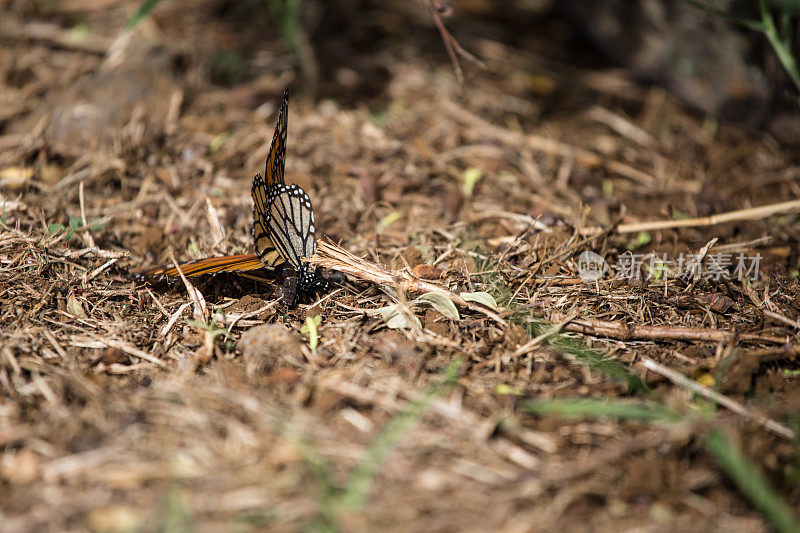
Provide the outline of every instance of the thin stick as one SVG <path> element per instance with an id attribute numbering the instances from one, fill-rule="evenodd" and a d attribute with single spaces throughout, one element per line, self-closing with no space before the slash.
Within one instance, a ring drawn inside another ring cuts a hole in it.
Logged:
<path id="1" fill-rule="evenodd" d="M 458 83 L 463 86 L 464 80 L 463 71 L 456 55 L 457 54 L 473 62 L 483 69 L 487 69 L 482 61 L 464 49 L 447 29 L 444 24 L 437 8 L 432 0 L 428 0 L 428 7 L 435 24 L 440 33 L 447 52 L 453 66 Z"/>
<path id="2" fill-rule="evenodd" d="M 453 44 L 455 40 L 446 28 L 432 2 L 428 1 L 429 7 L 433 19 L 440 33 L 449 57 L 454 69 L 457 81 L 463 86 L 464 81 L 463 72 L 455 52 L 455 45 Z"/>
<path id="3" fill-rule="evenodd" d="M 485 306 L 475 303 L 466 301 L 458 295 L 443 287 L 415 277 L 405 271 L 391 271 L 383 267 L 360 258 L 340 247 L 330 242 L 320 241 L 317 246 L 317 252 L 308 261 L 315 265 L 339 271 L 380 285 L 387 284 L 408 293 L 433 292 L 443 295 L 452 300 L 455 304 L 483 314 L 496 322 L 503 327 L 507 326 L 507 322 L 491 309 Z"/>
<path id="4" fill-rule="evenodd" d="M 163 361 L 154 356 L 126 343 L 112 339 L 106 339 L 98 337 L 93 337 L 94 340 L 108 347 L 118 348 L 122 351 L 146 361 L 150 362 L 159 366 L 162 368 L 167 369 L 168 365 Z"/>
<path id="5" fill-rule="evenodd" d="M 751 411 L 738 402 L 719 393 L 710 388 L 693 381 L 679 373 L 646 357 L 640 357 L 643 366 L 647 369 L 665 377 L 671 381 L 723 406 L 746 419 L 754 421 L 769 431 L 779 436 L 792 440 L 796 439 L 796 433 L 790 428 L 774 420 Z"/>
<path id="6" fill-rule="evenodd" d="M 153 300 L 156 305 L 165 317 L 168 319 L 170 318 L 170 315 L 161 303 L 149 288 L 145 288 Z"/>
<path id="7" fill-rule="evenodd" d="M 639 223 L 621 224 L 616 228 L 615 232 L 621 234 L 690 227 L 701 227 L 736 221 L 761 219 L 778 214 L 800 211 L 800 200 L 789 201 L 733 211 L 698 218 L 679 220 L 667 220 L 643 222 Z M 584 228 L 583 234 L 593 234 L 603 232 L 603 227 Z"/>
<path id="8" fill-rule="evenodd" d="M 79 200 L 83 230 L 89 248 L 95 248 L 95 243 L 91 234 L 89 230 L 85 209 L 84 192 L 84 183 L 82 180 L 79 185 Z"/>
<path id="9" fill-rule="evenodd" d="M 635 125 L 627 119 L 600 106 L 594 106 L 588 113 L 588 117 L 606 125 L 614 131 L 626 138 L 645 147 L 649 147 L 655 145 L 655 139 L 649 133 Z"/>
<path id="10" fill-rule="evenodd" d="M 257 315 L 275 306 L 280 300 L 277 299 L 256 310 L 250 312 L 244 313 L 240 315 L 235 317 L 230 324 L 228 328 L 229 330 L 233 329 L 238 321 L 244 319 L 252 317 Z"/>
<path id="11" fill-rule="evenodd" d="M 778 313 L 767 310 L 763 310 L 764 315 L 784 323 L 800 330 L 800 322 L 791 319 L 785 316 Z"/>
<path id="12" fill-rule="evenodd" d="M 52 333 L 45 327 L 43 330 L 43 334 L 54 348 L 59 355 L 61 356 L 62 360 L 66 360 L 68 357 L 66 352 L 64 348 L 60 344 Z"/>
<path id="13" fill-rule="evenodd" d="M 112 258 L 105 262 L 104 264 L 97 268 L 87 275 L 86 280 L 88 281 L 93 279 L 111 266 L 118 261 L 118 258 Z"/>
<path id="14" fill-rule="evenodd" d="M 160 331 L 160 336 L 165 337 L 166 336 L 180 317 L 180 316 L 186 308 L 194 303 L 190 301 L 182 304 L 172 315 L 173 316 L 168 316 L 168 321 Z"/>
<path id="15" fill-rule="evenodd" d="M 729 342 L 735 338 L 740 341 L 749 342 L 764 342 L 778 344 L 786 343 L 786 337 L 739 333 L 724 330 L 700 328 L 647 326 L 636 325 L 615 321 L 603 321 L 587 319 L 581 319 L 572 321 L 564 326 L 565 330 L 584 334 L 608 337 L 623 340 L 700 340 L 720 342 Z"/>
<path id="16" fill-rule="evenodd" d="M 206 321 L 207 312 L 205 302 L 199 292 L 188 280 L 185 276 L 180 265 L 176 259 L 171 249 L 169 252 L 169 256 L 180 276 L 194 304 L 194 315 L 195 319 L 204 322 Z"/>

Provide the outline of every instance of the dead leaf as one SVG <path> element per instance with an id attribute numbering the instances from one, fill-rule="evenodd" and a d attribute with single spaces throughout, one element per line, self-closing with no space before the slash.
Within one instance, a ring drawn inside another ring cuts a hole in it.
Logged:
<path id="1" fill-rule="evenodd" d="M 714 293 L 716 294 L 704 295 L 698 295 L 697 300 L 700 304 L 708 306 L 713 312 L 724 313 L 729 309 L 735 305 L 732 299 L 721 293 Z"/>
<path id="2" fill-rule="evenodd" d="M 81 303 L 73 293 L 69 295 L 68 300 L 67 298 L 66 308 L 69 313 L 77 317 L 82 318 L 87 318 L 87 315 L 83 308 Z"/>
<path id="3" fill-rule="evenodd" d="M 442 270 L 432 265 L 426 264 L 419 264 L 414 267 L 412 273 L 417 277 L 423 279 L 428 279 L 432 280 L 441 278 L 443 274 Z"/>

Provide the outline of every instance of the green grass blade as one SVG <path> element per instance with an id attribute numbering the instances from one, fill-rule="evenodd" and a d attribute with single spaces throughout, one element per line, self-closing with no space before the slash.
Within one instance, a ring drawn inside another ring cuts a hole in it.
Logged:
<path id="1" fill-rule="evenodd" d="M 728 12 L 714 7 L 699 0 L 684 0 L 682 1 L 694 7 L 710 14 L 724 18 L 733 23 L 737 24 L 755 31 L 763 32 L 764 28 L 763 24 L 757 20 L 735 16 Z"/>
<path id="2" fill-rule="evenodd" d="M 595 399 L 569 398 L 564 399 L 534 400 L 524 403 L 521 410 L 525 412 L 544 415 L 559 416 L 565 418 L 608 418 L 644 422 L 673 422 L 681 419 L 680 415 L 661 405 L 636 401 L 615 401 Z"/>
<path id="3" fill-rule="evenodd" d="M 192 512 L 185 500 L 185 495 L 182 485 L 176 481 L 172 481 L 167 487 L 159 507 L 159 517 L 161 525 L 161 531 L 165 533 L 187 533 L 192 531 Z"/>
<path id="4" fill-rule="evenodd" d="M 767 38 L 784 69 L 794 83 L 796 88 L 800 91 L 800 69 L 790 48 L 785 47 L 784 42 L 777 29 L 770 9 L 766 0 L 760 0 L 760 7 L 763 25 L 763 33 Z"/>
<path id="5" fill-rule="evenodd" d="M 447 392 L 456 381 L 458 371 L 461 361 L 456 358 L 445 371 L 445 378 L 442 382 L 431 385 L 424 390 L 419 397 L 412 401 L 401 411 L 390 420 L 369 447 L 366 455 L 356 467 L 350 477 L 341 502 L 350 509 L 357 509 L 361 507 L 367 495 L 373 479 L 381 465 L 400 439 L 422 418 L 435 400 Z"/>
<path id="6" fill-rule="evenodd" d="M 649 390 L 646 384 L 623 364 L 608 357 L 606 353 L 588 347 L 580 341 L 561 335 L 552 338 L 549 344 L 572 356 L 581 362 L 605 375 L 615 381 L 626 384 L 633 393 L 640 395 L 646 394 Z"/>
<path id="7" fill-rule="evenodd" d="M 780 497 L 776 491 L 754 465 L 721 433 L 716 431 L 709 434 L 706 440 L 706 448 L 722 469 L 726 473 L 745 496 L 763 515 L 773 526 L 777 532 L 794 533 L 800 531 L 800 523 L 790 508 Z"/>
<path id="8" fill-rule="evenodd" d="M 149 15 L 152 10 L 159 4 L 161 0 L 144 0 L 137 11 L 127 22 L 125 26 L 125 30 L 131 30 L 137 26 L 145 17 Z"/>

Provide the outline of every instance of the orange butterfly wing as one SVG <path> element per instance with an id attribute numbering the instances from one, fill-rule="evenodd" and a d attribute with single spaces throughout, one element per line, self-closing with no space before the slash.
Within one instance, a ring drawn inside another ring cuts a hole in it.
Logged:
<path id="1" fill-rule="evenodd" d="M 235 255 L 201 259 L 180 264 L 180 269 L 187 278 L 196 276 L 221 272 L 241 272 L 264 268 L 264 263 L 254 254 Z M 166 265 L 141 272 L 136 274 L 136 278 L 143 280 L 152 280 L 164 277 L 179 277 L 178 267 L 171 265 Z"/>
<path id="2" fill-rule="evenodd" d="M 259 174 L 254 179 L 251 192 L 254 203 L 254 220 L 253 233 L 255 254 L 244 254 L 203 259 L 180 264 L 181 270 L 186 277 L 191 277 L 222 272 L 242 273 L 263 268 L 271 269 L 285 262 L 284 258 L 275 248 L 267 230 L 269 203 L 266 192 L 274 185 L 284 183 L 284 175 L 287 133 L 288 99 L 288 87 L 284 92 L 275 130 L 265 168 L 265 179 Z M 148 270 L 135 274 L 134 278 L 141 281 L 154 280 L 165 277 L 179 277 L 178 268 L 173 265 L 168 265 Z M 261 280 L 260 276 L 242 275 Z"/>
<path id="3" fill-rule="evenodd" d="M 288 106 L 288 88 L 284 90 L 281 106 L 269 153 L 266 161 L 264 179 L 267 188 L 284 183 L 284 173 L 286 152 L 287 136 Z"/>

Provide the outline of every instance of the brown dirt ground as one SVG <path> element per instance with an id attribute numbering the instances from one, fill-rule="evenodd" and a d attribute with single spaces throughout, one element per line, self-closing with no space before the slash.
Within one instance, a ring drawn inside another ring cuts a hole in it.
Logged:
<path id="1" fill-rule="evenodd" d="M 290 311 L 277 302 L 275 287 L 223 276 L 196 283 L 209 306 L 224 306 L 234 334 L 209 348 L 205 331 L 192 325 L 192 305 L 182 284 L 164 288 L 132 283 L 127 273 L 166 262 L 171 249 L 180 260 L 250 251 L 250 179 L 262 166 L 272 135 L 275 105 L 282 87 L 293 81 L 292 60 L 265 10 L 240 13 L 226 2 L 202 1 L 190 10 L 167 1 L 137 29 L 130 47 L 111 65 L 104 55 L 138 2 L 0 3 L 0 193 L 3 203 L 0 251 L 0 528 L 4 531 L 153 530 L 190 524 L 194 530 L 290 530 L 336 523 L 345 530 L 698 530 L 765 531 L 770 526 L 717 467 L 702 443 L 709 426 L 722 430 L 753 460 L 792 508 L 800 506 L 797 445 L 721 407 L 702 423 L 642 424 L 590 418 L 574 420 L 528 414 L 521 408 L 529 398 L 631 398 L 632 391 L 550 345 L 511 357 L 531 336 L 517 323 L 504 328 L 480 314 L 463 310 L 458 322 L 418 307 L 422 331 L 389 330 L 370 310 L 407 297 L 356 279 L 322 302 Z M 485 289 L 482 256 L 496 264 L 489 276 L 505 282 L 529 316 L 558 323 L 574 312 L 581 320 L 737 332 L 731 339 L 676 341 L 658 333 L 638 339 L 569 334 L 627 366 L 651 386 L 650 397 L 688 416 L 709 407 L 673 383 L 641 368 L 645 356 L 690 376 L 713 372 L 720 391 L 755 413 L 798 428 L 799 225 L 797 213 L 713 226 L 649 232 L 652 240 L 636 252 L 696 253 L 713 238 L 729 253 L 762 254 L 759 280 L 577 284 L 575 261 L 584 248 L 615 258 L 636 236 L 610 232 L 585 243 L 575 228 L 718 213 L 800 197 L 798 146 L 783 146 L 770 135 L 698 118 L 662 89 L 636 85 L 617 70 L 577 68 L 555 59 L 558 42 L 518 49 L 486 37 L 461 42 L 490 65 L 485 72 L 466 64 L 466 91 L 459 87 L 435 29 L 404 20 L 401 8 L 366 14 L 340 35 L 324 35 L 318 99 L 297 90 L 290 105 L 287 179 L 303 186 L 313 199 L 319 231 L 355 254 L 397 269 L 435 262 L 454 291 Z M 330 463 L 334 485 L 343 486 L 382 428 L 457 357 L 462 358 L 457 384 L 405 433 L 377 472 L 363 507 L 348 511 L 338 508 L 315 472 L 314 456 Z M 90 235 L 47 232 L 82 215 L 80 183 L 87 222 L 104 217 Z M 311 315 L 321 315 L 319 348 L 313 354 L 299 328 Z M 484 174 L 469 198 L 463 193 L 462 175 L 473 166 Z M 245 331 L 268 322 L 280 329 L 254 330 L 238 344 Z M 214 235 L 214 214 L 226 234 Z M 377 26 L 385 37 L 369 41 Z"/>

